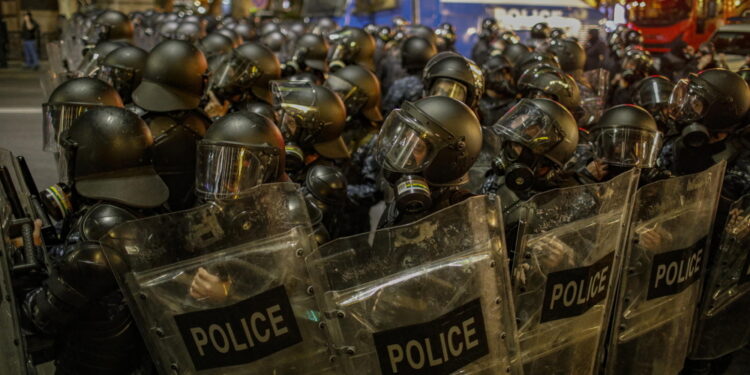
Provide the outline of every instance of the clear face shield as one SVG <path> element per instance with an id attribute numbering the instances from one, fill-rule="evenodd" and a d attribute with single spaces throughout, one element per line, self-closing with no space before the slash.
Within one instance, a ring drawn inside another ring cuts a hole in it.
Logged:
<path id="1" fill-rule="evenodd" d="M 655 165 L 662 143 L 662 133 L 657 131 L 647 131 L 642 129 L 622 128 L 606 128 L 594 133 L 594 143 L 597 157 L 608 164 L 627 167 L 651 168 Z"/>
<path id="2" fill-rule="evenodd" d="M 319 121 L 318 109 L 315 102 L 314 88 L 310 83 L 297 81 L 291 82 L 272 82 L 272 90 L 275 109 L 276 107 L 280 120 L 280 129 L 286 140 L 291 141 L 299 145 L 313 143 L 316 136 L 323 128 L 325 124 Z"/>
<path id="3" fill-rule="evenodd" d="M 718 99 L 716 93 L 713 92 L 708 84 L 700 86 L 694 83 L 697 79 L 697 76 L 691 74 L 689 79 L 681 79 L 675 86 L 669 99 L 669 116 L 678 123 L 690 123 L 695 122 L 701 119 L 707 114 L 711 104 Z"/>
<path id="4" fill-rule="evenodd" d="M 139 83 L 136 70 L 127 68 L 105 65 L 104 65 L 97 71 L 96 78 L 105 82 L 117 90 L 123 98 L 129 98 L 131 94 Z"/>
<path id="5" fill-rule="evenodd" d="M 87 29 L 82 37 L 85 44 L 90 45 L 95 45 L 108 34 L 109 27 L 104 25 L 98 24 L 92 24 Z"/>
<path id="6" fill-rule="evenodd" d="M 278 151 L 271 147 L 247 147 L 239 144 L 223 143 L 215 143 L 204 140 L 198 143 L 196 165 L 196 191 L 205 198 L 214 199 L 240 198 L 250 189 L 263 183 L 268 182 L 275 178 L 278 170 L 279 158 Z"/>
<path id="7" fill-rule="evenodd" d="M 212 90 L 221 92 L 226 91 L 248 89 L 262 74 L 257 65 L 251 60 L 234 51 L 230 54 L 220 59 L 212 71 L 209 84 Z"/>
<path id="8" fill-rule="evenodd" d="M 60 143 L 62 138 L 62 134 L 71 128 L 72 123 L 86 111 L 91 108 L 95 107 L 95 105 L 68 103 L 54 103 L 56 104 L 45 103 L 43 106 L 43 150 L 49 152 L 60 152 Z"/>
<path id="9" fill-rule="evenodd" d="M 635 103 L 650 112 L 657 120 L 662 122 L 666 120 L 668 116 L 668 112 L 670 96 L 674 89 L 674 85 L 670 82 L 665 80 L 652 80 L 640 86 L 633 98 Z"/>
<path id="10" fill-rule="evenodd" d="M 523 99 L 495 123 L 492 127 L 492 131 L 500 137 L 517 143 L 522 145 L 538 155 L 543 155 L 553 148 L 562 141 L 564 137 L 555 121 L 535 105 L 529 100 Z"/>
<path id="11" fill-rule="evenodd" d="M 368 97 L 357 87 L 345 80 L 333 75 L 329 75 L 324 84 L 324 86 L 330 89 L 334 92 L 341 98 L 345 105 L 347 110 L 347 114 L 352 115 L 358 113 L 368 101 Z"/>
<path id="12" fill-rule="evenodd" d="M 389 170 L 402 173 L 418 173 L 428 167 L 440 150 L 451 142 L 451 135 L 435 124 L 431 124 L 425 119 L 417 119 L 413 114 L 418 111 L 411 103 L 405 102 L 402 108 L 392 111 L 385 121 L 379 134 L 377 144 L 374 151 L 376 159 L 380 165 L 387 166 Z"/>
<path id="13" fill-rule="evenodd" d="M 467 89 L 465 85 L 454 80 L 445 78 L 437 78 L 431 86 L 427 96 L 447 96 L 462 102 L 466 101 L 467 95 Z"/>

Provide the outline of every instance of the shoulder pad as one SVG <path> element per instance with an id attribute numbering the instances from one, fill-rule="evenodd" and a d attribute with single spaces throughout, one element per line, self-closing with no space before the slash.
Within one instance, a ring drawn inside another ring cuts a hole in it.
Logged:
<path id="1" fill-rule="evenodd" d="M 116 226 L 124 222 L 137 219 L 138 217 L 124 208 L 107 203 L 100 203 L 88 209 L 82 218 L 80 224 L 80 232 L 83 240 L 97 241 L 105 235 Z"/>

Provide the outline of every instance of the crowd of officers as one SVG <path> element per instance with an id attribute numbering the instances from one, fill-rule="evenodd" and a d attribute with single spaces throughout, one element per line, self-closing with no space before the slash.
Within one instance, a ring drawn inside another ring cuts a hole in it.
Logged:
<path id="1" fill-rule="evenodd" d="M 303 190 L 318 243 L 371 230 L 371 208 L 384 201 L 386 207 L 377 224 L 380 228 L 408 223 L 477 194 L 499 194 L 504 210 L 508 246 L 513 250 L 518 204 L 537 193 L 561 187 L 605 181 L 633 167 L 642 168 L 642 183 L 698 172 L 726 159 L 728 165 L 722 198 L 732 201 L 750 192 L 750 150 L 747 146 L 750 68 L 729 72 L 708 45 L 693 54 L 688 46 L 679 46 L 658 60 L 643 48 L 641 32 L 621 27 L 613 31 L 591 30 L 585 45 L 542 22 L 534 26 L 526 43 L 492 19 L 484 19 L 470 59 L 453 51 L 457 31 L 448 23 L 435 29 L 396 18 L 391 26 L 340 27 L 328 18 L 312 22 L 203 16 L 187 13 L 135 12 L 129 15 L 109 10 L 76 14 L 69 22 L 62 43 L 82 46 L 83 59 L 78 66 L 66 66 L 67 79 L 52 92 L 45 106 L 45 151 L 55 152 L 61 182 L 41 193 L 45 205 L 57 223 L 59 236 L 44 240 L 54 264 L 43 283 L 29 286 L 22 305 L 28 330 L 56 339 L 54 357 L 59 374 L 146 374 L 153 368 L 97 240 L 120 222 L 185 209 L 210 201 L 236 198 L 259 184 L 292 180 Z M 190 293 L 197 298 L 210 296 L 212 275 L 197 275 Z"/>

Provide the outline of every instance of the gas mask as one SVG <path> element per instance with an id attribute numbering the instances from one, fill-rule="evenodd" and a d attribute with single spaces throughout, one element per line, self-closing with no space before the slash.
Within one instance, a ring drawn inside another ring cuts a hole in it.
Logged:
<path id="1" fill-rule="evenodd" d="M 49 187 L 40 193 L 40 200 L 46 212 L 55 220 L 59 222 L 70 216 L 75 212 L 73 203 L 72 202 L 72 190 L 66 183 L 59 183 Z"/>
<path id="2" fill-rule="evenodd" d="M 493 164 L 499 175 L 505 175 L 505 185 L 510 189 L 517 192 L 527 191 L 535 187 L 540 188 L 553 184 L 559 175 L 559 168 L 544 155 L 562 141 L 564 137 L 556 121 L 528 100 L 524 99 L 515 106 L 492 126 L 487 134 L 489 144 L 495 149 L 498 156 Z"/>
<path id="3" fill-rule="evenodd" d="M 411 213 L 423 212 L 431 207 L 432 203 L 430 184 L 422 174 L 430 165 L 440 151 L 454 142 L 453 136 L 431 120 L 420 111 L 411 103 L 405 102 L 401 109 L 393 110 L 386 119 L 381 129 L 374 151 L 377 162 L 382 166 L 384 176 L 394 190 L 397 207 L 401 211 Z"/>

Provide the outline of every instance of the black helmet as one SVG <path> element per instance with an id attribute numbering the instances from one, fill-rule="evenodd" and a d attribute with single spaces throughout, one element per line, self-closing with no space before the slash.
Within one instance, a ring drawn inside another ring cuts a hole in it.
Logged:
<path id="1" fill-rule="evenodd" d="M 100 79 L 108 83 L 117 90 L 124 102 L 130 102 L 132 92 L 141 82 L 148 55 L 146 51 L 134 46 L 125 46 L 113 51 L 106 56 L 101 65 L 102 65 L 98 75 Z"/>
<path id="2" fill-rule="evenodd" d="M 437 36 L 437 40 L 436 45 L 439 51 L 448 51 L 452 50 L 454 45 L 457 38 L 456 34 L 455 29 L 450 23 L 442 23 L 435 31 L 435 35 Z"/>
<path id="3" fill-rule="evenodd" d="M 532 52 L 529 47 L 523 44 L 519 43 L 512 44 L 506 45 L 502 53 L 502 55 L 508 59 L 514 66 L 520 63 L 525 60 L 527 56 Z"/>
<path id="4" fill-rule="evenodd" d="M 477 104 L 484 92 L 484 78 L 480 69 L 473 61 L 453 52 L 442 52 L 433 57 L 426 66 L 423 73 L 423 83 L 426 96 L 434 96 L 439 95 L 452 97 L 463 102 L 473 109 Z"/>
<path id="5" fill-rule="evenodd" d="M 221 28 L 214 31 L 215 32 L 225 36 L 232 40 L 233 44 L 233 45 L 238 46 L 242 44 L 243 40 L 241 36 L 233 30 L 225 27 L 226 28 Z"/>
<path id="6" fill-rule="evenodd" d="M 642 108 L 634 105 L 625 104 L 616 106 L 606 110 L 598 122 L 591 130 L 595 151 L 598 158 L 614 166 L 649 168 L 654 166 L 658 157 L 662 140 L 662 134 L 658 129 L 656 121 L 649 112 Z"/>
<path id="7" fill-rule="evenodd" d="M 486 18 L 482 20 L 481 26 L 480 39 L 493 39 L 498 36 L 499 31 L 500 33 L 500 28 L 495 18 Z"/>
<path id="8" fill-rule="evenodd" d="M 586 61 L 586 54 L 582 46 L 578 43 L 574 41 L 566 39 L 553 39 L 550 44 L 548 51 L 556 56 L 560 66 L 563 71 L 569 74 L 572 74 L 577 71 L 583 71 Z"/>
<path id="9" fill-rule="evenodd" d="M 313 28 L 312 32 L 319 35 L 326 36 L 338 29 L 338 25 L 332 18 L 325 17 L 318 20 Z"/>
<path id="10" fill-rule="evenodd" d="M 185 22 L 183 21 L 178 27 L 175 32 L 175 39 L 182 40 L 194 43 L 201 39 L 204 35 L 204 31 L 199 23 L 189 22 Z"/>
<path id="11" fill-rule="evenodd" d="M 346 122 L 346 108 L 342 100 L 332 91 L 325 87 L 304 82 L 277 82 L 271 83 L 274 96 L 274 103 L 281 113 L 280 127 L 288 145 L 309 151 L 312 147 L 322 156 L 334 159 L 349 157 L 349 152 L 341 136 Z"/>
<path id="12" fill-rule="evenodd" d="M 495 123 L 492 127 L 492 132 L 503 138 L 520 144 L 527 148 L 536 155 L 544 156 L 560 168 L 574 155 L 578 142 L 579 133 L 576 121 L 567 109 L 555 101 L 539 98 L 541 99 L 523 99 Z"/>
<path id="13" fill-rule="evenodd" d="M 147 60 L 142 83 L 136 89 L 133 93 L 133 100 L 135 104 L 144 109 L 151 111 L 162 112 L 193 109 L 197 108 L 204 93 L 208 65 L 204 55 L 198 48 L 188 42 L 176 40 L 166 40 L 157 45 L 150 53 Z"/>
<path id="14" fill-rule="evenodd" d="M 653 70 L 654 61 L 652 56 L 648 51 L 637 48 L 628 47 L 622 60 L 621 65 L 623 71 L 623 75 L 625 79 L 633 80 L 633 78 L 629 78 L 629 76 L 640 78 L 644 77 L 650 74 Z"/>
<path id="15" fill-rule="evenodd" d="M 393 37 L 393 33 L 390 27 L 386 26 L 380 26 L 378 33 L 378 39 L 379 37 L 381 41 L 388 43 L 387 42 L 391 41 Z"/>
<path id="16" fill-rule="evenodd" d="M 198 42 L 197 46 L 204 54 L 209 61 L 213 57 L 226 54 L 232 51 L 234 47 L 231 39 L 219 33 L 214 32 L 209 34 Z"/>
<path id="17" fill-rule="evenodd" d="M 581 99 L 579 87 L 571 76 L 562 72 L 547 68 L 540 68 L 538 69 L 531 69 L 522 75 L 517 84 L 518 91 L 528 98 L 546 98 L 554 100 L 558 102 L 574 113 L 578 111 L 581 105 Z"/>
<path id="18" fill-rule="evenodd" d="M 352 27 L 347 27 L 342 30 L 330 35 L 332 46 L 329 61 L 329 66 L 339 68 L 346 65 L 355 64 L 361 65 L 374 72 L 374 62 L 373 58 L 376 46 L 374 38 L 361 29 Z"/>
<path id="19" fill-rule="evenodd" d="M 159 34 L 162 39 L 175 39 L 176 37 L 177 30 L 181 24 L 175 20 L 170 20 L 163 22 L 159 25 Z"/>
<path id="20" fill-rule="evenodd" d="M 632 30 L 632 29 L 625 32 L 624 37 L 624 42 L 626 46 L 641 46 L 644 42 L 644 38 L 642 32 L 639 30 Z"/>
<path id="21" fill-rule="evenodd" d="M 545 67 L 557 70 L 562 70 L 559 61 L 555 55 L 545 52 L 532 52 L 524 56 L 522 60 L 514 64 L 514 78 L 518 81 L 523 74 L 534 68 Z"/>
<path id="22" fill-rule="evenodd" d="M 463 103 L 452 98 L 441 96 L 434 96 L 421 99 L 413 103 L 406 101 L 401 108 L 391 112 L 383 124 L 374 151 L 377 161 L 388 171 L 405 174 L 421 174 L 431 185 L 451 185 L 465 182 L 466 174 L 479 156 L 482 143 L 482 131 L 479 121 L 473 111 Z"/>
<path id="23" fill-rule="evenodd" d="M 742 77 L 735 73 L 725 69 L 708 69 L 695 74 L 690 74 L 688 78 L 680 80 L 673 90 L 670 99 L 670 116 L 679 123 L 687 124 L 698 121 L 712 131 L 728 131 L 733 129 L 738 125 L 745 125 L 740 123 L 750 108 L 750 89 Z"/>
<path id="24" fill-rule="evenodd" d="M 240 36 L 242 40 L 248 42 L 254 40 L 256 37 L 255 29 L 252 26 L 245 22 L 240 22 L 231 29 Z"/>
<path id="25" fill-rule="evenodd" d="M 296 41 L 295 50 L 299 53 L 305 65 L 313 69 L 324 72 L 327 71 L 327 64 L 326 60 L 328 53 L 329 47 L 326 39 L 319 35 L 308 33 L 303 35 Z"/>
<path id="26" fill-rule="evenodd" d="M 548 24 L 544 22 L 540 22 L 532 26 L 530 33 L 531 38 L 538 39 L 546 39 L 550 37 L 551 30 Z"/>
<path id="27" fill-rule="evenodd" d="M 273 100 L 270 90 L 269 82 L 281 78 L 281 69 L 278 59 L 271 50 L 259 43 L 245 43 L 233 51 L 221 64 L 211 78 L 211 86 L 213 90 L 221 90 L 233 95 L 248 91 L 255 97 L 269 103 Z"/>
<path id="28" fill-rule="evenodd" d="M 266 34 L 263 34 L 260 38 L 260 42 L 265 46 L 275 53 L 280 53 L 284 47 L 287 42 L 286 36 L 280 31 L 274 31 Z"/>
<path id="29" fill-rule="evenodd" d="M 407 71 L 411 71 L 415 70 L 420 71 L 426 66 L 430 59 L 437 54 L 437 49 L 435 45 L 427 39 L 417 36 L 413 36 L 405 40 L 401 45 L 401 59 L 402 65 Z"/>
<path id="30" fill-rule="evenodd" d="M 511 45 L 520 43 L 520 38 L 514 31 L 510 30 L 507 30 L 500 33 L 499 39 L 503 42 L 506 47 L 506 48 Z"/>
<path id="31" fill-rule="evenodd" d="M 553 28 L 550 33 L 550 38 L 553 39 L 562 39 L 566 38 L 566 31 L 561 28 Z"/>
<path id="32" fill-rule="evenodd" d="M 435 44 L 437 43 L 437 38 L 435 32 L 429 27 L 425 25 L 417 24 L 415 25 L 411 25 L 407 27 L 406 32 L 407 37 L 415 36 L 423 38 Z"/>
<path id="33" fill-rule="evenodd" d="M 276 182 L 282 178 L 284 171 L 284 140 L 278 128 L 269 118 L 254 113 L 242 111 L 229 114 L 212 124 L 202 140 L 198 141 L 196 167 L 196 191 L 205 198 L 221 199 L 241 197 L 249 189 L 263 183 Z"/>
<path id="34" fill-rule="evenodd" d="M 95 43 L 101 41 L 110 40 L 114 41 L 118 40 L 123 41 L 128 41 L 132 40 L 133 34 L 133 26 L 130 20 L 124 13 L 113 10 L 106 10 L 97 16 L 94 21 L 88 37 L 84 38 L 90 43 Z"/>
<path id="35" fill-rule="evenodd" d="M 360 112 L 369 120 L 378 122 L 383 120 L 380 107 L 381 95 L 381 89 L 379 80 L 375 74 L 368 70 L 358 65 L 349 65 L 329 75 L 324 85 L 339 95 L 343 101 L 346 107 L 348 116 L 352 116 Z"/>
<path id="36" fill-rule="evenodd" d="M 307 31 L 307 25 L 301 20 L 294 20 L 296 21 L 292 21 L 291 25 L 287 26 L 289 31 L 293 36 L 298 37 L 306 33 Z"/>
<path id="37" fill-rule="evenodd" d="M 77 70 L 80 76 L 84 77 L 87 76 L 91 76 L 97 72 L 101 65 L 101 63 L 108 54 L 117 49 L 128 45 L 128 43 L 112 41 L 104 41 L 97 44 L 94 48 L 87 51 Z"/>
<path id="38" fill-rule="evenodd" d="M 152 153 L 153 137 L 146 123 L 133 113 L 122 108 L 102 106 L 89 110 L 77 119 L 63 136 L 61 144 L 60 162 L 69 173 L 69 182 L 73 182 L 75 191 L 85 198 L 111 201 L 134 207 L 147 208 L 160 206 L 167 200 L 168 192 L 167 187 L 157 174 L 151 161 Z"/>
<path id="39" fill-rule="evenodd" d="M 650 76 L 638 82 L 633 97 L 634 104 L 646 109 L 659 123 L 665 123 L 668 119 L 669 98 L 675 86 L 667 77 L 661 76 Z"/>
<path id="40" fill-rule="evenodd" d="M 279 123 L 278 113 L 274 109 L 272 105 L 263 101 L 243 101 L 239 106 L 239 111 L 251 112 L 268 118 L 275 124 Z"/>
<path id="41" fill-rule="evenodd" d="M 512 64 L 502 54 L 491 54 L 482 67 L 482 71 L 487 89 L 500 93 L 513 94 L 514 92 L 515 84 L 512 73 Z"/>
<path id="42" fill-rule="evenodd" d="M 392 25 L 398 28 L 402 28 L 411 24 L 408 20 L 401 16 L 396 16 L 392 18 Z"/>
<path id="43" fill-rule="evenodd" d="M 105 82 L 93 78 L 83 77 L 69 80 L 57 87 L 51 94 L 47 103 L 43 104 L 44 120 L 44 133 L 43 150 L 51 152 L 57 151 L 61 134 L 70 128 L 71 124 L 82 114 L 89 109 L 100 106 L 106 106 L 123 107 L 123 102 L 117 91 Z"/>
<path id="44" fill-rule="evenodd" d="M 347 202 L 347 179 L 341 170 L 335 166 L 318 163 L 307 171 L 305 179 L 305 188 L 315 200 L 326 205 L 340 206 Z M 318 207 L 323 209 L 326 207 Z"/>

